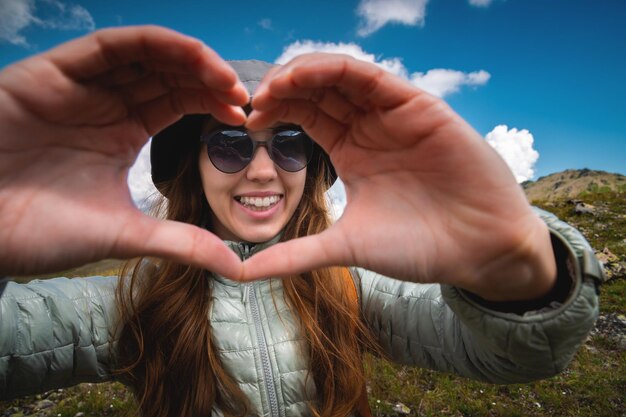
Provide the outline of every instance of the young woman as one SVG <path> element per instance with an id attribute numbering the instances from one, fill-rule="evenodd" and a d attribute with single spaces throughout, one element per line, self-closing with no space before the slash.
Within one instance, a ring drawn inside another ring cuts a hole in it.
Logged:
<path id="1" fill-rule="evenodd" d="M 228 64 L 199 42 L 159 27 L 103 30 L 7 68 L 0 79 L 0 227 L 0 272 L 7 274 L 52 270 L 106 257 L 147 256 L 117 277 L 42 280 L 25 285 L 6 282 L 0 303 L 0 394 L 6 398 L 77 383 L 120 378 L 138 394 L 143 415 L 364 415 L 361 351 L 376 346 L 397 361 L 499 383 L 520 382 L 554 375 L 566 366 L 597 317 L 596 283 L 602 273 L 582 235 L 549 214 L 532 209 L 501 158 L 443 102 L 370 64 L 339 55 L 315 54 L 300 57 L 280 68 L 255 61 Z M 132 205 L 125 182 L 128 170 L 143 142 L 156 133 L 152 143 L 153 180 L 164 197 L 163 221 L 140 214 Z M 349 202 L 341 219 L 331 225 L 323 194 L 338 174 L 344 182 Z"/>

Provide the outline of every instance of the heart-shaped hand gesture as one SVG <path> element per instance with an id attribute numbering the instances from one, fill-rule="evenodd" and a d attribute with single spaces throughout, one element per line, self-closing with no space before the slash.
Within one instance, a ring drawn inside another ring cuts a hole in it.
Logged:
<path id="1" fill-rule="evenodd" d="M 555 279 L 555 268 L 547 227 L 532 211 L 508 167 L 490 146 L 443 101 L 413 87 L 409 83 L 374 66 L 342 55 L 312 54 L 300 57 L 268 74 L 255 93 L 247 126 L 252 129 L 265 128 L 279 121 L 299 124 L 327 151 L 346 188 L 347 206 L 342 217 L 328 230 L 320 234 L 282 243 L 260 253 L 244 263 L 244 276 L 248 279 L 299 272 L 330 265 L 358 265 L 390 276 L 412 281 L 455 284 L 492 300 L 526 299 L 540 296 L 549 290 Z"/>
<path id="2" fill-rule="evenodd" d="M 0 73 L 0 234 L 0 275 L 52 271 L 103 258 L 127 258 L 139 255 L 157 255 L 205 267 L 228 276 L 240 276 L 242 265 L 238 258 L 215 236 L 194 226 L 173 222 L 159 221 L 143 214 L 133 206 L 126 181 L 128 172 L 142 146 L 149 137 L 187 113 L 210 113 L 227 124 L 242 124 L 246 118 L 240 107 L 249 101 L 248 94 L 235 73 L 217 54 L 197 40 L 158 27 L 136 27 L 100 31 L 8 67 Z"/>

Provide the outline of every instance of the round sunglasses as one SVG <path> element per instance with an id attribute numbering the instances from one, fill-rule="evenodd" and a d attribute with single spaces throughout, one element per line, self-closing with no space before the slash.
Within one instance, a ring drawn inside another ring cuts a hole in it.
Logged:
<path id="1" fill-rule="evenodd" d="M 313 152 L 313 141 L 301 130 L 288 128 L 259 131 L 259 133 L 269 132 L 272 136 L 266 141 L 258 141 L 251 138 L 246 130 L 229 128 L 210 132 L 201 136 L 200 141 L 206 145 L 208 156 L 213 165 L 223 173 L 236 173 L 247 167 L 252 160 L 258 147 L 266 147 L 269 156 L 276 165 L 287 172 L 296 172 L 305 168 L 311 159 Z"/>

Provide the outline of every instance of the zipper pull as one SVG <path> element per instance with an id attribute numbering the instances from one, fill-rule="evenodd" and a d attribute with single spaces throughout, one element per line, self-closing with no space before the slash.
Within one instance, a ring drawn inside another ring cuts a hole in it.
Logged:
<path id="1" fill-rule="evenodd" d="M 246 243 L 241 242 L 239 245 L 240 251 L 242 256 L 242 260 L 245 260 L 249 258 L 250 257 L 251 245 Z"/>
<path id="2" fill-rule="evenodd" d="M 242 292 L 242 298 L 241 300 L 244 305 L 244 307 L 247 303 L 249 296 L 249 289 L 251 284 L 247 283 L 243 285 Z"/>
<path id="3" fill-rule="evenodd" d="M 251 245 L 247 243 L 242 242 L 238 244 L 242 257 L 244 261 L 250 257 Z M 241 300 L 244 305 L 246 305 L 249 298 L 249 291 L 251 284 L 247 283 L 243 285 L 242 292 L 242 298 Z"/>

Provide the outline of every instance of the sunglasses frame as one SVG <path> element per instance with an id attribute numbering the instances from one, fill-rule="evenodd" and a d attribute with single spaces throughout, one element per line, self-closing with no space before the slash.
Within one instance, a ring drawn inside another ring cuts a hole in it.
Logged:
<path id="1" fill-rule="evenodd" d="M 301 128 L 297 127 L 286 126 L 273 129 L 265 129 L 254 133 L 271 132 L 272 136 L 269 139 L 261 141 L 253 139 L 246 129 L 238 128 L 224 128 L 216 129 L 204 134 L 200 138 L 200 142 L 205 145 L 208 158 L 215 168 L 221 172 L 228 174 L 234 174 L 242 171 L 249 166 L 254 158 L 259 147 L 265 147 L 269 157 L 277 167 L 286 172 L 299 172 L 308 166 L 312 159 L 314 151 L 314 142 Z M 241 168 L 235 171 L 226 171 L 216 165 L 211 156 L 210 147 L 210 140 L 219 133 L 233 131 L 245 133 L 245 135 L 252 144 L 252 150 L 249 161 Z M 307 141 L 308 151 L 306 163 L 300 168 L 296 170 L 289 170 L 284 168 L 274 159 L 273 152 L 273 143 L 276 137 L 282 132 L 288 132 L 291 131 L 297 132 L 302 134 L 302 140 Z"/>

